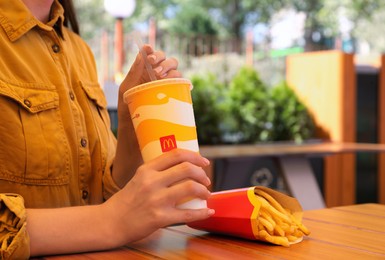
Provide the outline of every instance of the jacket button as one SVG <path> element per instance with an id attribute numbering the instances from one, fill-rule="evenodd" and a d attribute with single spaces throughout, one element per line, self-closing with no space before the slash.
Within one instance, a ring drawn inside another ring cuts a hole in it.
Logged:
<path id="1" fill-rule="evenodd" d="M 75 98 L 75 96 L 72 91 L 71 93 L 70 91 L 69 95 L 71 100 L 73 101 Z"/>
<path id="2" fill-rule="evenodd" d="M 86 147 L 87 145 L 87 140 L 84 138 L 82 138 L 80 142 L 80 143 L 82 147 Z"/>
<path id="3" fill-rule="evenodd" d="M 27 99 L 26 100 L 25 98 L 24 103 L 27 107 L 31 107 L 32 105 L 31 101 Z"/>
<path id="4" fill-rule="evenodd" d="M 54 53 L 56 53 L 60 52 L 60 46 L 56 44 L 54 44 L 53 46 L 52 44 L 52 49 Z"/>
<path id="5" fill-rule="evenodd" d="M 88 198 L 88 194 L 89 194 L 87 190 L 83 190 L 82 193 L 82 199 L 84 199 L 84 200 Z"/>

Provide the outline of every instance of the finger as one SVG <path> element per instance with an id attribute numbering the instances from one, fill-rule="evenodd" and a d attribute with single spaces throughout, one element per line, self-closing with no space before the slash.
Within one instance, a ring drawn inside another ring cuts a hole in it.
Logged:
<path id="1" fill-rule="evenodd" d="M 201 220 L 212 216 L 215 214 L 215 210 L 210 208 L 194 209 L 181 209 L 177 207 L 175 206 L 177 205 L 168 205 L 172 206 L 168 208 L 167 212 L 167 216 L 164 216 L 164 219 L 168 218 L 167 221 L 169 222 L 165 225 L 168 225 L 178 223 L 188 223 L 194 221 Z M 209 198 L 211 194 L 208 191 L 208 196 L 199 196 L 201 197 L 195 196 L 196 197 L 200 198 L 204 200 L 210 199 Z M 173 192 L 169 192 L 173 199 L 177 196 L 182 195 L 177 193 Z M 189 188 L 185 188 L 181 190 L 186 190 Z M 190 195 L 192 194 L 187 194 L 188 195 L 192 196 Z"/>
<path id="2" fill-rule="evenodd" d="M 183 209 L 171 208 L 164 217 L 163 220 L 164 220 L 163 227 L 173 224 L 178 223 L 187 223 L 191 222 L 205 219 L 215 214 L 215 210 L 213 209 L 206 208 L 200 209 Z"/>
<path id="3" fill-rule="evenodd" d="M 190 179 L 180 182 L 168 188 L 168 197 L 167 199 L 175 201 L 175 205 L 180 204 L 192 198 L 198 198 L 203 200 L 207 200 L 209 198 L 211 194 L 210 192 L 205 185 L 203 185 Z"/>
<path id="4" fill-rule="evenodd" d="M 188 162 L 184 162 L 170 168 L 166 170 L 161 173 L 162 177 L 162 182 L 164 186 L 171 186 L 186 180 L 189 179 L 189 180 L 193 180 L 206 186 L 209 186 L 211 182 L 206 173 L 201 167 L 192 164 Z"/>
<path id="5" fill-rule="evenodd" d="M 151 45 L 147 44 L 143 44 L 143 45 L 142 49 L 146 52 L 147 56 L 149 56 L 154 53 L 154 50 Z"/>
<path id="6" fill-rule="evenodd" d="M 176 70 L 170 70 L 170 71 L 161 75 L 159 75 L 159 78 L 181 78 L 182 76 L 181 72 L 180 72 Z"/>
<path id="7" fill-rule="evenodd" d="M 153 67 L 158 65 L 165 60 L 166 60 L 166 56 L 164 52 L 160 51 L 153 51 L 150 53 L 147 52 L 147 57 L 148 61 Z"/>
<path id="8" fill-rule="evenodd" d="M 154 71 L 156 71 L 157 75 L 161 77 L 163 76 L 164 77 L 172 70 L 177 70 L 178 66 L 178 61 L 174 58 L 169 58 L 165 60 L 158 64 L 158 66 L 154 68 Z"/>
<path id="9" fill-rule="evenodd" d="M 198 166 L 203 167 L 207 166 L 210 164 L 209 160 L 203 157 L 198 153 L 196 152 L 178 148 L 165 153 L 148 162 L 148 165 L 152 168 L 158 171 L 162 171 L 174 166 L 183 162 L 189 162 Z"/>
<path id="10" fill-rule="evenodd" d="M 178 60 L 172 57 L 166 59 L 160 63 L 159 62 L 159 66 L 163 68 L 163 72 L 166 72 L 170 70 L 175 70 L 177 69 L 179 64 L 178 65 Z"/>
<path id="11" fill-rule="evenodd" d="M 138 75 L 142 75 L 144 70 L 143 60 L 141 55 L 138 53 L 129 71 L 126 75 L 121 85 L 119 90 L 122 95 L 126 90 L 127 90 L 141 83 L 141 81 L 140 83 L 141 78 L 136 76 Z"/>

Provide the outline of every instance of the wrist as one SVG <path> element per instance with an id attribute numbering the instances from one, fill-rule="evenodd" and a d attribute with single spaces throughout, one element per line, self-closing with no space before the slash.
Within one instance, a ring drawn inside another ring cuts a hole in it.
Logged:
<path id="1" fill-rule="evenodd" d="M 103 219 L 102 226 L 102 233 L 104 237 L 105 241 L 108 245 L 109 248 L 116 248 L 127 244 L 127 239 L 125 239 L 125 233 L 122 228 L 122 224 L 120 220 L 120 216 L 121 211 L 112 205 L 110 198 L 109 200 L 100 205 L 100 215 Z"/>
<path id="2" fill-rule="evenodd" d="M 128 104 L 124 102 L 123 97 L 124 96 L 119 95 L 118 100 L 117 106 L 118 112 L 118 119 L 124 118 L 125 119 L 130 118 L 129 107 L 128 109 Z"/>
<path id="3" fill-rule="evenodd" d="M 128 198 L 122 198 L 123 195 L 121 191 L 112 196 L 109 200 L 102 204 L 104 215 L 106 220 L 105 230 L 105 234 L 106 238 L 110 238 L 114 248 L 126 245 L 139 239 L 141 235 L 137 233 L 138 231 L 135 224 L 137 222 L 130 220 L 132 217 L 131 212 L 127 212 L 127 209 L 130 208 L 123 200 L 131 200 Z"/>

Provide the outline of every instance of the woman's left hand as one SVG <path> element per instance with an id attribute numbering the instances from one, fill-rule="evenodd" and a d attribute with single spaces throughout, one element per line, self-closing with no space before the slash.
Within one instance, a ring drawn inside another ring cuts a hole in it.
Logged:
<path id="1" fill-rule="evenodd" d="M 176 78 L 181 77 L 181 73 L 177 69 L 178 65 L 178 61 L 174 58 L 167 58 L 163 51 L 156 51 L 149 45 L 145 44 L 143 47 L 143 51 L 147 54 L 147 61 L 152 67 L 157 79 L 170 78 Z M 147 71 L 145 67 L 145 63 L 142 56 L 140 52 L 139 52 L 136 57 L 135 61 L 130 69 L 130 70 L 121 84 L 119 94 L 124 94 L 125 91 L 137 85 L 145 83 L 151 81 Z"/>
<path id="2" fill-rule="evenodd" d="M 145 61 L 144 63 L 143 57 L 139 51 L 135 60 L 126 76 L 121 84 L 119 89 L 118 106 L 118 111 L 119 123 L 121 120 L 125 122 L 130 118 L 127 104 L 123 103 L 123 94 L 129 89 L 136 86 L 150 81 L 150 78 L 145 66 Z M 178 61 L 174 58 L 166 58 L 164 51 L 156 51 L 149 45 L 145 44 L 143 47 L 143 51 L 145 51 L 147 55 L 147 61 L 152 67 L 157 78 L 157 79 L 172 78 L 177 78 L 182 76 L 180 72 L 177 69 L 178 65 Z"/>

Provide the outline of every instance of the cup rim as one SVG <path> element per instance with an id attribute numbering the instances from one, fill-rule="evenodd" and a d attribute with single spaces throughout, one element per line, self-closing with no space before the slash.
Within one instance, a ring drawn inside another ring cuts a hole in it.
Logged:
<path id="1" fill-rule="evenodd" d="M 137 91 L 141 89 L 149 89 L 156 86 L 160 86 L 171 83 L 186 83 L 190 85 L 190 90 L 192 90 L 193 86 L 190 80 L 185 78 L 168 78 L 166 79 L 162 79 L 154 81 L 152 81 L 138 85 L 126 91 L 123 95 L 123 99 L 126 100 L 127 97 Z"/>

